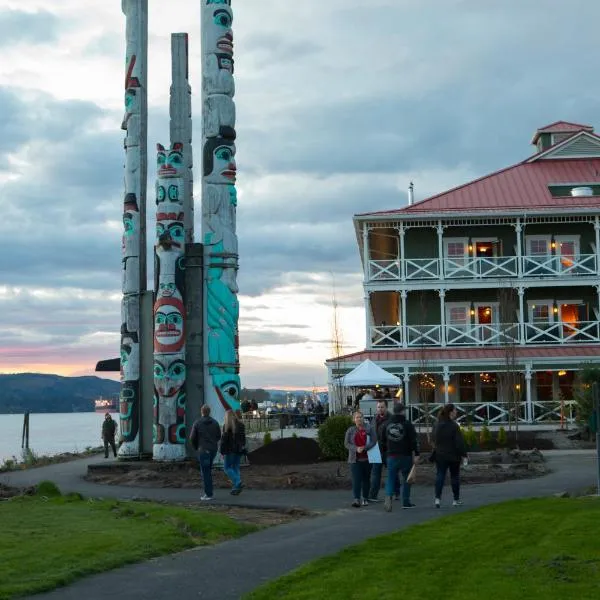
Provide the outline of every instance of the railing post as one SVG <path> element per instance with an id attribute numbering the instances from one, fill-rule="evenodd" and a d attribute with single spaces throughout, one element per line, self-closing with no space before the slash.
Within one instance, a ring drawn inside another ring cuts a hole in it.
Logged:
<path id="1" fill-rule="evenodd" d="M 438 244 L 439 268 L 439 279 L 445 279 L 444 267 L 443 244 L 443 234 L 444 228 L 440 219 L 437 226 Z"/>
<path id="2" fill-rule="evenodd" d="M 363 251 L 364 273 L 364 279 L 365 283 L 369 282 L 371 278 L 370 269 L 370 265 L 369 236 L 369 231 L 368 224 L 364 221 L 362 234 L 363 238 Z"/>
<path id="3" fill-rule="evenodd" d="M 517 241 L 517 275 L 520 280 L 523 275 L 523 270 L 522 239 L 521 235 L 522 229 L 521 219 L 518 217 L 516 222 L 515 227 Z"/>
<path id="4" fill-rule="evenodd" d="M 441 327 L 440 336 L 441 346 L 444 347 L 446 346 L 446 334 L 445 311 L 445 295 L 446 291 L 443 289 L 438 290 L 440 298 L 441 321 L 440 319 Z"/>
<path id="5" fill-rule="evenodd" d="M 534 416 L 534 411 L 532 401 L 532 395 L 531 384 L 532 376 L 531 365 L 527 364 L 525 369 L 526 391 L 526 411 L 527 419 L 528 423 L 533 424 L 535 419 Z M 518 412 L 516 417 L 518 420 Z"/>
<path id="6" fill-rule="evenodd" d="M 398 228 L 400 240 L 399 247 L 399 254 L 398 258 L 400 267 L 400 278 L 403 283 L 406 279 L 405 251 L 405 232 L 404 225 L 402 222 Z"/>
<path id="7" fill-rule="evenodd" d="M 408 347 L 408 332 L 406 318 L 407 320 L 407 312 L 406 308 L 407 296 L 407 290 L 401 290 L 401 322 L 402 344 L 403 349 Z"/>

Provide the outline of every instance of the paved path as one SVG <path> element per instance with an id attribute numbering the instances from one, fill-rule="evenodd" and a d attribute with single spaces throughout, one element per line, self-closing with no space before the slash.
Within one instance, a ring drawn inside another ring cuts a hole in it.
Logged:
<path id="1" fill-rule="evenodd" d="M 431 489 L 414 486 L 413 498 L 419 507 L 411 511 L 395 510 L 390 514 L 384 512 L 381 503 L 360 510 L 348 508 L 348 493 L 341 491 L 274 491 L 266 492 L 247 490 L 237 498 L 218 490 L 217 503 L 233 505 L 282 507 L 297 506 L 329 512 L 321 516 L 267 529 L 243 538 L 206 548 L 199 548 L 86 578 L 67 587 L 34 597 L 38 599 L 75 600 L 101 600 L 113 596 L 124 600 L 159 599 L 175 596 L 180 598 L 237 599 L 266 581 L 276 578 L 313 559 L 327 555 L 376 535 L 394 531 L 457 511 L 520 497 L 544 496 L 563 491 L 576 491 L 595 484 L 597 468 L 594 451 L 545 453 L 554 472 L 541 478 L 500 483 L 464 486 L 465 509 L 453 509 L 446 505 L 439 511 L 431 506 Z M 0 482 L 11 485 L 31 485 L 43 479 L 53 480 L 64 492 L 77 491 L 85 495 L 126 498 L 132 497 L 185 502 L 197 500 L 198 490 L 139 488 L 91 484 L 81 480 L 88 464 L 99 460 L 94 458 L 0 476 Z M 449 503 L 449 489 L 442 502 Z"/>

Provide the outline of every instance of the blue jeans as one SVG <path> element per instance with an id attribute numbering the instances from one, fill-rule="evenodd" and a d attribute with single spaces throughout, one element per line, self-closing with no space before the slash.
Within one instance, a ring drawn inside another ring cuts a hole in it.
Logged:
<path id="1" fill-rule="evenodd" d="M 384 462 L 382 463 L 376 463 L 372 464 L 370 489 L 369 494 L 369 498 L 377 499 L 379 491 L 381 487 L 381 483 L 383 468 L 386 459 L 384 455 L 382 458 Z M 400 491 L 400 483 L 399 478 L 397 475 L 395 486 L 395 495 L 399 497 Z"/>
<path id="2" fill-rule="evenodd" d="M 445 483 L 446 471 L 450 471 L 451 486 L 454 500 L 460 500 L 460 461 L 450 461 L 438 460 L 436 463 L 437 473 L 436 471 L 435 492 L 435 498 L 441 498 L 443 488 Z"/>
<path id="3" fill-rule="evenodd" d="M 370 483 L 370 476 L 371 466 L 368 461 L 358 461 L 351 464 L 351 473 L 353 494 L 354 500 L 360 500 L 362 490 L 362 496 L 364 499 L 368 499 Z"/>
<path id="4" fill-rule="evenodd" d="M 413 464 L 413 456 L 388 456 L 387 460 L 388 474 L 386 485 L 386 496 L 392 496 L 395 492 L 399 472 L 402 476 L 402 501 L 405 505 L 410 503 L 410 493 L 411 485 L 406 481 Z"/>
<path id="5" fill-rule="evenodd" d="M 207 496 L 212 497 L 213 493 L 212 467 L 216 452 L 204 451 L 200 451 L 197 455 L 204 486 L 204 492 Z"/>
<path id="6" fill-rule="evenodd" d="M 231 481 L 234 489 L 239 489 L 241 485 L 241 481 L 240 466 L 241 455 L 232 453 L 224 455 L 224 471 L 228 477 Z"/>

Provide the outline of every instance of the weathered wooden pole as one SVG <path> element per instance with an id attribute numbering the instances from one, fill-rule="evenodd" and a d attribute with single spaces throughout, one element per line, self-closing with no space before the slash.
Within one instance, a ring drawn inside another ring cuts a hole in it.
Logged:
<path id="1" fill-rule="evenodd" d="M 235 128 L 233 37 L 231 0 L 201 0 L 202 8 L 201 54 L 203 63 L 202 80 L 203 121 L 202 192 L 202 241 L 204 245 L 205 315 L 205 402 L 210 406 L 214 417 L 222 422 L 225 410 L 239 408 L 240 389 L 238 343 L 238 323 L 239 307 L 237 295 L 238 245 L 236 233 L 236 197 Z"/>
<path id="2" fill-rule="evenodd" d="M 146 188 L 147 166 L 147 59 L 148 37 L 148 0 L 122 0 L 122 10 L 126 18 L 125 114 L 121 128 L 126 131 L 125 144 L 125 189 L 124 194 L 122 258 L 123 263 L 122 300 L 121 353 L 120 429 L 123 439 L 119 452 L 119 458 L 138 457 L 141 451 L 140 438 L 141 399 L 142 387 L 140 383 L 141 363 L 140 343 L 141 339 L 141 313 L 142 297 L 146 289 Z"/>
<path id="3" fill-rule="evenodd" d="M 188 79 L 188 36 L 184 33 L 171 35 L 172 73 L 170 112 L 170 135 L 171 145 L 168 150 L 158 144 L 156 203 L 157 207 L 156 220 L 154 332 L 154 434 L 153 456 L 154 460 L 183 460 L 186 455 L 186 430 L 185 426 L 187 381 L 186 337 L 187 323 L 185 272 L 186 264 L 185 247 L 193 241 L 192 154 L 191 91 Z"/>

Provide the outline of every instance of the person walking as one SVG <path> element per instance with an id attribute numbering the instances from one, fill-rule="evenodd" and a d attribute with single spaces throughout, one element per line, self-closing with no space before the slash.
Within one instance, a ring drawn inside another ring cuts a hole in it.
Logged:
<path id="1" fill-rule="evenodd" d="M 380 451 L 382 459 L 382 463 L 374 463 L 371 465 L 370 490 L 368 496 L 369 501 L 375 502 L 379 501 L 378 496 L 381 485 L 383 466 L 386 462 L 386 449 L 383 440 L 383 431 L 391 416 L 388 410 L 387 400 L 380 400 L 377 404 L 374 424 Z"/>
<path id="2" fill-rule="evenodd" d="M 396 488 L 399 472 L 402 476 L 402 508 L 407 509 L 416 507 L 410 500 L 411 484 L 407 481 L 411 468 L 418 463 L 420 454 L 417 435 L 415 427 L 405 416 L 405 406 L 401 403 L 396 403 L 393 414 L 382 431 L 383 443 L 387 452 L 387 467 L 388 471 L 386 485 L 385 510 L 391 513 L 393 495 L 396 491 Z"/>
<path id="3" fill-rule="evenodd" d="M 372 426 L 365 424 L 363 415 L 360 411 L 356 411 L 353 416 L 354 424 L 348 428 L 345 435 L 344 444 L 348 451 L 348 463 L 350 464 L 353 493 L 352 507 L 367 506 L 370 483 L 370 465 L 368 457 L 368 451 L 377 443 L 377 439 L 375 430 Z M 362 493 L 362 503 L 361 500 L 361 491 Z"/>
<path id="4" fill-rule="evenodd" d="M 245 428 L 243 423 L 232 410 L 228 410 L 225 414 L 223 429 L 220 445 L 220 451 L 224 458 L 224 471 L 230 480 L 233 486 L 231 492 L 232 495 L 239 495 L 244 487 L 241 480 L 240 465 L 241 457 L 245 452 L 246 443 Z"/>
<path id="5" fill-rule="evenodd" d="M 111 416 L 109 412 L 106 412 L 104 420 L 102 424 L 101 433 L 101 439 L 103 440 L 104 448 L 104 458 L 108 458 L 109 444 L 116 458 L 117 454 L 115 439 L 117 427 L 117 423 Z"/>
<path id="6" fill-rule="evenodd" d="M 213 491 L 212 468 L 213 464 L 218 448 L 218 444 L 221 437 L 221 429 L 217 421 L 210 416 L 211 411 L 209 406 L 205 404 L 201 408 L 201 418 L 195 421 L 192 426 L 189 438 L 190 442 L 196 453 L 203 481 L 204 489 L 204 493 L 200 499 L 204 501 L 209 501 L 213 499 Z"/>
<path id="7" fill-rule="evenodd" d="M 436 465 L 435 496 L 434 503 L 436 508 L 440 508 L 443 489 L 447 470 L 449 471 L 453 496 L 453 506 L 459 506 L 463 504 L 460 498 L 460 467 L 461 459 L 467 457 L 466 445 L 461 431 L 455 420 L 457 416 L 457 410 L 453 403 L 448 403 L 438 413 L 438 421 L 435 426 L 433 432 L 434 461 Z"/>

